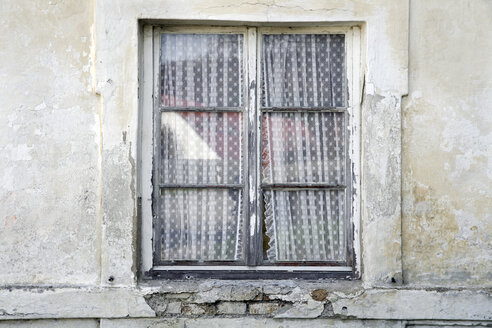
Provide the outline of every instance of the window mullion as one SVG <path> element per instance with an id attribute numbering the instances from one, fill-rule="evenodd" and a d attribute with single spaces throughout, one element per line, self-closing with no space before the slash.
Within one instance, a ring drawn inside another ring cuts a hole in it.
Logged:
<path id="1" fill-rule="evenodd" d="M 245 233 L 249 239 L 249 244 L 247 257 L 246 261 L 247 265 L 258 265 L 262 254 L 260 245 L 261 229 L 261 219 L 258 214 L 258 204 L 260 204 L 258 196 L 259 192 L 258 187 L 258 131 L 259 125 L 258 121 L 257 98 L 257 28 L 247 28 L 247 71 L 248 103 L 247 113 L 248 121 L 248 147 L 247 151 L 248 155 L 248 191 L 247 195 L 248 205 L 246 214 L 249 220 L 249 225 L 248 229 Z"/>
<path id="2" fill-rule="evenodd" d="M 153 231 L 153 264 L 156 265 L 158 257 L 160 260 L 161 249 L 159 232 L 160 230 L 160 222 L 157 217 L 157 213 L 161 206 L 160 189 L 160 178 L 158 172 L 159 166 L 154 163 L 160 163 L 160 155 L 161 135 L 160 131 L 161 127 L 161 115 L 159 109 L 161 105 L 161 97 L 158 96 L 160 91 L 160 77 L 159 73 L 161 54 L 161 39 L 159 29 L 154 29 L 153 42 L 154 50 L 153 48 L 154 83 L 153 88 L 153 115 L 154 119 L 153 126 L 153 132 L 154 136 L 153 140 L 154 162 L 152 177 L 153 189 L 153 219 L 152 217 L 154 230 Z M 159 253 L 159 257 L 155 255 Z"/>
<path id="3" fill-rule="evenodd" d="M 142 68 L 140 76 L 142 83 L 140 102 L 140 107 L 147 109 L 139 111 L 139 136 L 141 144 L 139 149 L 141 178 L 139 184 L 140 195 L 141 200 L 140 205 L 141 217 L 143 218 L 141 228 L 142 265 L 141 272 L 149 271 L 153 265 L 153 226 L 152 205 L 153 185 L 151 181 L 153 176 L 152 160 L 154 156 L 153 133 L 154 129 L 152 125 L 154 120 L 154 103 L 152 99 L 155 75 L 154 74 L 154 27 L 147 25 L 143 27 L 143 57 L 141 62 Z"/>

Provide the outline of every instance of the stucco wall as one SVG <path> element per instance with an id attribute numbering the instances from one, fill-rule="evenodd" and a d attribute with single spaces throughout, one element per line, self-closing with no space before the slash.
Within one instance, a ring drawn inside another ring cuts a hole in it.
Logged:
<path id="1" fill-rule="evenodd" d="M 91 87 L 91 27 L 93 23 L 92 4 L 88 1 L 0 1 L 0 24 L 2 32 L 0 36 L 0 113 L 3 123 L 0 129 L 0 262 L 0 284 L 96 284 L 99 279 L 99 174 L 99 128 L 96 97 Z"/>
<path id="2" fill-rule="evenodd" d="M 492 1 L 461 0 L 449 2 L 445 0 L 419 1 L 414 0 L 410 9 L 410 36 L 409 95 L 403 109 L 403 140 L 402 144 L 403 178 L 403 253 L 405 281 L 412 284 L 435 285 L 466 285 L 479 287 L 492 286 L 492 54 L 492 36 L 490 32 L 492 25 Z"/>
<path id="3" fill-rule="evenodd" d="M 141 327 L 249 326 L 296 327 L 319 325 L 338 327 L 390 327 L 442 325 L 439 320 L 459 320 L 448 325 L 490 325 L 492 321 L 492 148 L 492 35 L 492 2 L 488 0 L 442 0 L 314 1 L 307 3 L 301 0 L 245 2 L 223 0 L 205 1 L 47 1 L 9 0 L 0 2 L 0 114 L 4 119 L 0 131 L 0 321 L 0 327 Z M 137 236 L 135 196 L 137 191 L 138 75 L 139 19 L 192 19 L 208 20 L 267 21 L 321 21 L 360 22 L 364 43 L 365 80 L 363 104 L 363 206 L 362 210 L 363 276 L 361 281 L 281 282 L 229 282 L 211 281 L 138 283 Z M 400 177 L 402 185 L 400 216 Z"/>

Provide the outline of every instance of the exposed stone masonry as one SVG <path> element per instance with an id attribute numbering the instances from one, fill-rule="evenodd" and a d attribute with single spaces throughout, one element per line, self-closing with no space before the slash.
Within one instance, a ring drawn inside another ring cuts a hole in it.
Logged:
<path id="1" fill-rule="evenodd" d="M 163 317 L 184 316 L 182 317 L 209 316 L 242 316 L 246 315 L 282 318 L 288 318 L 307 317 L 311 318 L 322 317 L 333 317 L 334 315 L 331 302 L 327 299 L 329 295 L 328 291 L 324 289 L 316 289 L 312 291 L 308 299 L 305 294 L 298 294 L 294 289 L 284 294 L 268 294 L 263 292 L 256 288 L 244 289 L 239 288 L 228 296 L 224 297 L 226 300 L 221 299 L 213 300 L 213 297 L 208 299 L 202 299 L 200 295 L 190 292 L 177 293 L 159 292 L 147 295 L 145 299 L 148 305 L 155 311 L 157 316 Z M 216 297 L 220 297 L 218 292 Z"/>

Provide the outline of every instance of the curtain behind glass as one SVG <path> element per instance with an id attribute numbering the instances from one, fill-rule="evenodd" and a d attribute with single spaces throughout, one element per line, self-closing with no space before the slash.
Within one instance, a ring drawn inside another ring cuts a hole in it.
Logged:
<path id="1" fill-rule="evenodd" d="M 161 152 L 159 170 L 162 183 L 177 184 L 238 184 L 243 182 L 242 175 L 243 154 L 242 119 L 242 113 L 233 112 L 229 113 L 179 112 L 164 112 L 161 116 Z"/>
<path id="2" fill-rule="evenodd" d="M 264 191 L 266 238 L 269 242 L 266 253 L 267 261 L 342 261 L 346 260 L 345 211 L 345 140 L 345 112 L 281 112 L 281 108 L 290 107 L 304 108 L 323 107 L 331 108 L 345 106 L 345 55 L 343 35 L 263 35 L 262 77 L 262 106 L 279 108 L 278 112 L 264 113 L 262 120 L 262 182 L 269 184 L 285 184 L 294 183 L 307 185 L 313 183 L 341 187 L 335 190 L 323 189 L 274 189 Z"/>
<path id="3" fill-rule="evenodd" d="M 160 261 L 230 261 L 242 259 L 242 203 L 242 189 L 225 187 L 210 188 L 214 185 L 243 184 L 243 117 L 241 112 L 206 112 L 181 110 L 177 111 L 164 111 L 161 115 L 159 162 L 157 171 L 160 183 L 164 185 L 160 194 L 160 206 L 158 210 L 157 235 Z M 194 107 L 242 107 L 242 56 L 243 36 L 238 34 L 162 34 L 160 77 L 161 105 L 165 107 L 189 108 Z"/>
<path id="4" fill-rule="evenodd" d="M 239 34 L 162 34 L 162 45 L 160 78 L 161 104 L 167 107 L 242 107 L 242 71 L 243 35 Z"/>
<path id="5" fill-rule="evenodd" d="M 322 112 L 318 113 L 308 112 L 287 113 L 275 112 L 263 114 L 262 131 L 263 148 L 262 165 L 263 181 L 267 183 L 284 183 L 289 182 L 308 183 L 312 182 L 333 185 L 343 185 L 345 181 L 345 113 Z"/>
<path id="6" fill-rule="evenodd" d="M 343 191 L 308 190 L 292 191 L 276 191 L 265 191 L 264 195 L 266 218 L 266 234 L 270 239 L 267 254 L 268 261 L 345 261 L 345 224 L 343 220 L 345 201 Z"/>
<path id="7" fill-rule="evenodd" d="M 267 107 L 345 107 L 345 42 L 344 35 L 287 34 L 281 35 L 263 35 L 262 72 L 262 106 Z"/>
<path id="8" fill-rule="evenodd" d="M 161 249 L 160 256 L 162 261 L 171 260 L 198 260 L 211 261 L 236 260 L 242 257 L 242 238 L 241 234 L 242 228 L 242 191 L 229 189 L 189 189 L 163 189 L 161 196 L 161 207 L 159 212 L 161 221 Z"/>

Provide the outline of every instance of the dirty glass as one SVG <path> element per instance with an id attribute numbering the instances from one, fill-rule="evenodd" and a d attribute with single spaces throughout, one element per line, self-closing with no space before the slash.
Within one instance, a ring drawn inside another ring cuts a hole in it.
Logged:
<path id="1" fill-rule="evenodd" d="M 329 113 L 323 112 L 319 113 L 307 112 L 287 113 L 275 112 L 263 114 L 262 131 L 262 147 L 263 151 L 262 162 L 262 174 L 264 183 L 284 183 L 288 182 L 305 183 L 322 183 L 334 185 L 339 185 L 345 183 L 345 130 L 344 113 Z"/>
<path id="2" fill-rule="evenodd" d="M 159 263 L 167 263 L 171 261 L 201 262 L 210 261 L 238 261 L 242 259 L 243 201 L 243 151 L 244 145 L 243 126 L 243 113 L 235 108 L 243 107 L 243 34 L 174 34 L 162 33 L 159 78 L 160 98 L 160 124 L 157 128 L 158 148 L 158 165 L 156 171 L 160 185 L 160 193 L 157 197 L 156 240 L 155 248 Z M 219 111 L 225 108 L 235 111 Z"/>
<path id="3" fill-rule="evenodd" d="M 241 84 L 243 76 L 242 68 L 243 34 L 162 34 L 161 46 L 160 91 L 162 105 L 168 107 L 242 107 L 243 99 Z"/>
<path id="4" fill-rule="evenodd" d="M 177 184 L 227 184 L 242 183 L 242 168 L 243 164 L 242 153 L 243 148 L 242 127 L 242 113 L 229 113 L 179 112 L 163 112 L 161 118 L 161 162 L 159 168 L 162 183 Z"/>
<path id="5" fill-rule="evenodd" d="M 336 34 L 273 34 L 263 36 L 262 59 L 262 106 L 267 107 L 343 107 L 346 103 L 345 91 L 346 85 L 345 78 L 345 36 Z"/>
<path id="6" fill-rule="evenodd" d="M 330 34 L 274 34 L 263 36 L 261 66 L 262 86 L 261 91 L 263 107 L 272 108 L 271 112 L 263 112 L 261 133 L 262 147 L 262 182 L 265 187 L 263 191 L 264 205 L 264 255 L 267 262 L 324 261 L 346 261 L 345 189 L 346 177 L 346 131 L 345 112 L 329 110 L 346 106 L 345 35 Z"/>
<path id="7" fill-rule="evenodd" d="M 237 260 L 242 257 L 242 221 L 241 217 L 242 191 L 231 189 L 179 189 L 164 189 L 161 193 L 160 224 L 159 228 L 160 238 L 160 255 L 161 261 L 178 260 L 193 260 L 210 261 Z"/>
<path id="8" fill-rule="evenodd" d="M 267 260 L 272 261 L 345 261 L 345 223 L 343 219 L 344 215 L 344 191 L 322 190 L 310 190 L 288 191 L 272 190 L 274 191 L 265 191 L 264 195 L 266 206 L 266 233 L 269 238 L 269 247 L 267 251 Z"/>

